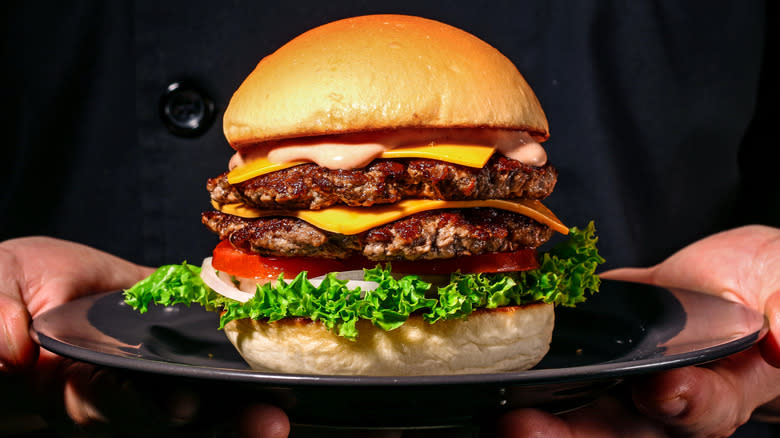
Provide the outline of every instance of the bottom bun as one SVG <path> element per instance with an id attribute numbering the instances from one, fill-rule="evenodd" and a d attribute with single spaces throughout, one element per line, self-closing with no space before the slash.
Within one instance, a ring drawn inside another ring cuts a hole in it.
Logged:
<path id="1" fill-rule="evenodd" d="M 532 304 L 476 311 L 466 319 L 445 320 L 430 325 L 418 315 L 411 316 L 401 327 L 391 331 L 386 331 L 365 320 L 358 322 L 359 338 L 355 341 L 350 341 L 328 330 L 320 323 L 302 318 L 293 318 L 272 322 L 243 319 L 229 322 L 224 329 L 227 336 L 250 366 L 258 370 L 299 374 L 358 375 L 430 375 L 484 373 L 525 370 L 537 364 L 548 351 L 554 324 L 553 304 Z"/>

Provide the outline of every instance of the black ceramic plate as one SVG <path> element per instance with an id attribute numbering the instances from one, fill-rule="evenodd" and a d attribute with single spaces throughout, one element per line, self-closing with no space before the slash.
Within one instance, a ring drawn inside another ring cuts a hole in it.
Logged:
<path id="1" fill-rule="evenodd" d="M 491 415 L 508 408 L 533 407 L 559 412 L 581 406 L 627 376 L 708 362 L 744 350 L 759 340 L 767 332 L 764 316 L 738 304 L 705 294 L 604 280 L 601 292 L 575 308 L 556 308 L 556 323 L 550 353 L 533 370 L 511 373 L 401 377 L 378 377 L 303 375 L 251 371 L 217 327 L 219 317 L 196 306 L 155 307 L 142 316 L 124 304 L 121 292 L 98 295 L 67 303 L 36 318 L 32 325 L 41 345 L 55 353 L 104 366 L 192 379 L 204 384 L 217 382 L 222 392 L 251 390 L 258 399 L 270 400 L 286 410 L 294 422 L 319 425 L 363 427 L 440 426 L 466 423 L 478 416 Z"/>

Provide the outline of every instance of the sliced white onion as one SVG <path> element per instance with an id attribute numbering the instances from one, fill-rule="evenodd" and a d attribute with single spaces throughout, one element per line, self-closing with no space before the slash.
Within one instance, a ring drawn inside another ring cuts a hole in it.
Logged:
<path id="1" fill-rule="evenodd" d="M 239 279 L 239 284 L 237 288 L 229 276 L 223 272 L 218 274 L 212 265 L 212 257 L 208 257 L 203 260 L 201 272 L 201 277 L 206 285 L 221 295 L 235 300 L 241 302 L 245 302 L 253 297 L 257 283 L 248 279 Z M 347 287 L 350 289 L 360 288 L 363 292 L 374 290 L 380 285 L 375 282 L 363 280 L 363 270 L 354 270 L 350 271 L 336 272 L 336 278 L 340 280 L 347 280 Z M 308 280 L 317 288 L 327 276 L 323 275 Z M 292 279 L 284 279 L 288 283 L 292 282 Z"/>
<path id="2" fill-rule="evenodd" d="M 363 280 L 364 276 L 363 270 L 352 270 L 350 271 L 343 271 L 334 273 L 337 279 L 342 280 L 347 280 L 347 288 L 352 289 L 359 287 L 363 292 L 374 290 L 380 285 L 378 283 L 371 281 L 367 281 Z M 323 275 L 308 280 L 315 286 L 319 286 L 327 275 Z"/>
<path id="3" fill-rule="evenodd" d="M 211 265 L 212 257 L 208 257 L 203 260 L 201 272 L 201 277 L 205 284 L 221 295 L 241 302 L 245 302 L 252 298 L 255 294 L 245 292 L 237 288 L 233 285 L 224 281 L 218 277 L 215 269 Z"/>

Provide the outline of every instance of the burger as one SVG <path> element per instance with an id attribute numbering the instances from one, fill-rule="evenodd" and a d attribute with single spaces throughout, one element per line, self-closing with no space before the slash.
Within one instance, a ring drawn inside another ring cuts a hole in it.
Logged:
<path id="1" fill-rule="evenodd" d="M 261 60 L 232 97 L 223 117 L 225 137 L 235 151 L 224 173 L 207 181 L 213 210 L 202 213 L 202 223 L 220 238 L 212 255 L 199 266 L 186 263 L 165 266 L 124 293 L 126 302 L 143 313 L 150 305 L 196 304 L 220 313 L 220 327 L 253 369 L 291 373 L 357 375 L 418 375 L 477 373 L 523 370 L 536 365 L 550 348 L 556 305 L 573 306 L 598 288 L 596 239 L 592 222 L 582 230 L 565 226 L 542 202 L 553 190 L 558 176 L 541 144 L 549 137 L 548 123 L 537 97 L 512 62 L 489 44 L 466 32 L 434 20 L 402 15 L 370 15 L 336 21 L 305 32 Z M 545 252 L 536 251 L 556 234 L 561 234 L 558 245 Z"/>

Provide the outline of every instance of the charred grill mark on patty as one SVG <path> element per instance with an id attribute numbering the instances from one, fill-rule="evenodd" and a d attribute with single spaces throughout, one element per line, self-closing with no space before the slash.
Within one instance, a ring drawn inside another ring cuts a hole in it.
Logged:
<path id="1" fill-rule="evenodd" d="M 348 236 L 324 231 L 296 218 L 274 217 L 255 219 L 248 219 L 214 211 L 202 213 L 202 222 L 212 231 L 218 234 L 221 240 L 229 240 L 233 246 L 248 252 L 252 252 L 264 255 L 283 256 L 314 256 L 328 258 L 343 258 L 356 251 L 360 250 L 359 241 L 355 236 Z"/>
<path id="2" fill-rule="evenodd" d="M 365 234 L 363 254 L 371 260 L 384 260 L 403 259 L 407 260 L 452 258 L 457 256 L 513 251 L 523 248 L 536 248 L 551 238 L 552 232 L 550 228 L 519 214 L 492 208 L 472 208 L 426 211 L 370 230 Z"/>
<path id="3" fill-rule="evenodd" d="M 319 209 L 341 204 L 351 206 L 367 207 L 372 205 L 393 203 L 408 198 L 444 199 L 450 200 L 515 199 L 543 199 L 551 193 L 557 180 L 557 171 L 549 164 L 542 167 L 533 167 L 495 153 L 485 167 L 478 169 L 435 160 L 421 159 L 393 160 L 374 160 L 367 168 L 350 170 L 332 170 L 312 164 L 305 164 L 263 175 L 235 185 L 229 185 L 226 174 L 209 180 L 207 186 L 213 200 L 219 203 L 229 203 L 242 202 L 259 208 L 288 209 Z"/>
<path id="4" fill-rule="evenodd" d="M 492 252 L 514 251 L 524 248 L 536 248 L 551 238 L 552 230 L 548 227 L 516 213 L 489 208 L 437 210 L 419 213 L 356 235 L 346 235 L 324 231 L 302 220 L 286 217 L 271 217 L 248 219 L 214 211 L 202 213 L 202 222 L 222 239 L 227 239 L 238 248 L 264 255 L 285 256 L 312 256 L 330 258 L 344 258 L 360 252 L 369 259 L 378 261 L 391 260 L 441 259 Z"/>

